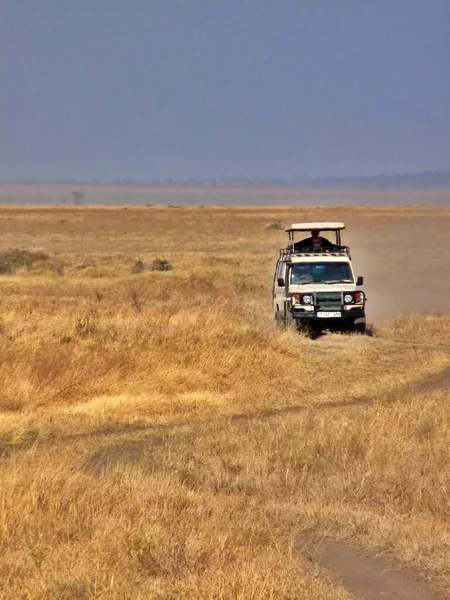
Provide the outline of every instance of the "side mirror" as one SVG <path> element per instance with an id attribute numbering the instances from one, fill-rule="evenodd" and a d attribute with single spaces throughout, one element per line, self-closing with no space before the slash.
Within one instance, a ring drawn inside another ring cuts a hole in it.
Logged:
<path id="1" fill-rule="evenodd" d="M 285 282 L 284 278 L 278 278 L 277 281 L 277 283 L 279 287 L 283 287 L 285 286 Z"/>
<path id="2" fill-rule="evenodd" d="M 362 276 L 358 276 L 357 278 L 356 285 L 358 286 L 362 286 L 364 282 L 364 277 Z"/>

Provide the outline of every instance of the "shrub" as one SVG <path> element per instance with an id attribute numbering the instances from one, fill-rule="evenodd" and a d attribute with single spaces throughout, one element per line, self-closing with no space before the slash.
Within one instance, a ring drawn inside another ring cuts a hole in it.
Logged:
<path id="1" fill-rule="evenodd" d="M 155 271 L 169 271 L 173 268 L 169 261 L 165 259 L 155 258 L 150 266 L 150 270 Z"/>
<path id="2" fill-rule="evenodd" d="M 134 262 L 134 263 L 131 270 L 132 274 L 136 274 L 141 273 L 145 271 L 146 267 L 145 262 L 140 259 L 139 259 Z"/>
<path id="3" fill-rule="evenodd" d="M 0 274 L 8 274 L 13 273 L 18 269 L 24 267 L 29 268 L 36 262 L 48 260 L 49 256 L 45 253 L 39 251 L 35 252 L 27 250 L 12 249 L 12 250 L 5 251 L 0 253 Z"/>

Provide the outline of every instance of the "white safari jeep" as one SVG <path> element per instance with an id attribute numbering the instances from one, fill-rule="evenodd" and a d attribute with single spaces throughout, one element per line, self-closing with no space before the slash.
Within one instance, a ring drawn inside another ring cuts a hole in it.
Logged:
<path id="1" fill-rule="evenodd" d="M 366 298 L 361 288 L 363 284 L 363 277 L 355 277 L 352 266 L 349 247 L 341 244 L 341 232 L 345 227 L 343 223 L 335 222 L 296 223 L 286 229 L 288 236 L 288 245 L 280 250 L 280 255 L 276 265 L 273 289 L 273 306 L 276 320 L 279 327 L 294 324 L 299 328 L 303 328 L 312 332 L 331 331 L 364 333 L 366 326 L 365 306 Z M 312 232 L 319 232 L 319 237 L 326 231 L 333 240 L 321 236 L 320 246 L 317 240 L 317 233 L 311 238 Z M 294 238 L 298 236 L 304 238 L 306 232 L 307 237 L 296 242 Z"/>

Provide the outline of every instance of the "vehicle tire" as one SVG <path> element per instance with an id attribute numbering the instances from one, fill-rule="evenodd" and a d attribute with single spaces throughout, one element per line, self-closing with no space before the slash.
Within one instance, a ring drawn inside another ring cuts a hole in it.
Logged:
<path id="1" fill-rule="evenodd" d="M 366 324 L 364 323 L 358 323 L 353 326 L 353 332 L 357 334 L 364 335 L 366 332 Z"/>
<path id="2" fill-rule="evenodd" d="M 285 328 L 285 324 L 284 319 L 280 311 L 277 311 L 275 314 L 275 320 L 277 328 L 281 330 Z"/>
<path id="3" fill-rule="evenodd" d="M 350 325 L 343 328 L 342 327 L 341 333 L 346 334 L 351 334 L 364 335 L 365 333 L 365 324 L 353 324 L 355 325 Z"/>
<path id="4" fill-rule="evenodd" d="M 288 310 L 285 311 L 284 320 L 284 326 L 285 328 L 289 328 L 295 326 L 296 326 L 296 320 L 293 318 L 292 313 Z"/>

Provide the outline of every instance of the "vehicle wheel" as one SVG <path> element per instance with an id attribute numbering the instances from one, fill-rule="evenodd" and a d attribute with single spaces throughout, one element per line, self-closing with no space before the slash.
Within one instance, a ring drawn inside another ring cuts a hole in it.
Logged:
<path id="1" fill-rule="evenodd" d="M 283 320 L 284 322 L 284 326 L 285 328 L 289 328 L 295 326 L 296 326 L 296 321 L 293 317 L 291 312 L 288 310 L 286 310 L 285 315 Z"/>
<path id="2" fill-rule="evenodd" d="M 357 334 L 364 335 L 366 332 L 366 324 L 364 323 L 360 324 L 357 324 L 353 326 L 353 332 Z"/>
<path id="3" fill-rule="evenodd" d="M 283 317 L 279 311 L 278 310 L 275 314 L 275 319 L 276 325 L 278 329 L 284 329 L 285 327 L 285 323 Z"/>
<path id="4" fill-rule="evenodd" d="M 365 324 L 356 324 L 354 325 L 350 325 L 343 328 L 342 328 L 341 332 L 344 334 L 353 334 L 364 335 L 365 333 L 366 328 Z"/>

